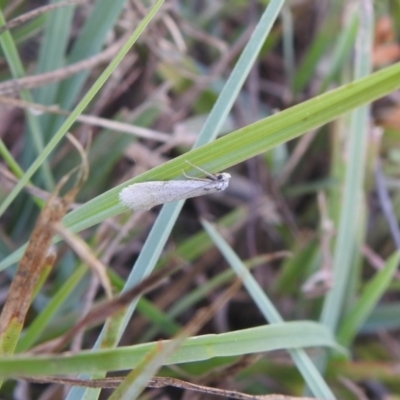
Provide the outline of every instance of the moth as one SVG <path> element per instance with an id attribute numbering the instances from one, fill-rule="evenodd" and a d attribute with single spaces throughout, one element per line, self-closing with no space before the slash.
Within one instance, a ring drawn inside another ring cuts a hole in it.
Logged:
<path id="1" fill-rule="evenodd" d="M 231 175 L 227 173 L 210 174 L 200 168 L 196 167 L 206 174 L 206 178 L 197 178 L 189 177 L 185 174 L 190 179 L 184 180 L 158 181 L 152 181 L 140 183 L 136 183 L 126 187 L 120 191 L 119 196 L 120 202 L 124 205 L 136 211 L 141 210 L 148 210 L 158 205 L 199 196 L 205 195 L 225 190 L 228 186 Z"/>

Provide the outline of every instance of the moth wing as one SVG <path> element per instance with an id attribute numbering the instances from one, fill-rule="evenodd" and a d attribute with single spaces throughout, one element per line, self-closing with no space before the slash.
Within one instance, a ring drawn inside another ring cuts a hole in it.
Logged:
<path id="1" fill-rule="evenodd" d="M 203 181 L 152 181 L 150 182 L 146 182 L 134 184 L 122 189 L 119 195 L 120 201 L 125 205 L 134 210 L 147 210 L 157 205 L 206 194 L 205 193 L 203 188 L 211 183 Z"/>

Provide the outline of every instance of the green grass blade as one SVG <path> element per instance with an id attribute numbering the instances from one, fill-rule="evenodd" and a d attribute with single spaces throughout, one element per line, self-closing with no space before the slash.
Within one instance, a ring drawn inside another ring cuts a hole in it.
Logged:
<path id="1" fill-rule="evenodd" d="M 375 308 L 361 329 L 361 333 L 374 334 L 383 330 L 391 331 L 400 329 L 400 313 L 398 312 L 400 308 L 400 303 L 398 301 L 387 304 L 380 305 Z"/>
<path id="2" fill-rule="evenodd" d="M 194 147 L 199 147 L 215 139 L 220 131 L 249 73 L 255 62 L 260 50 L 266 39 L 283 5 L 284 0 L 271 0 L 261 17 L 252 35 L 244 49 L 237 63 L 231 73 L 200 133 Z"/>
<path id="3" fill-rule="evenodd" d="M 57 9 L 52 12 L 47 14 L 44 26 L 43 36 L 42 38 L 38 61 L 36 67 L 37 74 L 55 70 L 64 66 L 70 34 L 70 30 L 72 26 L 72 19 L 75 6 L 68 6 Z M 39 88 L 34 93 L 34 97 L 37 103 L 45 105 L 57 104 L 56 96 L 59 83 L 53 83 Z M 40 121 L 45 137 L 47 138 L 52 136 L 52 132 L 48 130 L 48 122 L 52 117 L 48 115 L 43 115 Z"/>
<path id="4" fill-rule="evenodd" d="M 18 163 L 15 160 L 12 155 L 7 148 L 4 143 L 0 138 L 0 154 L 9 168 L 12 173 L 17 177 L 18 177 L 22 176 L 24 172 L 20 167 Z"/>
<path id="5" fill-rule="evenodd" d="M 324 92 L 329 86 L 333 79 L 338 73 L 343 65 L 346 58 L 348 58 L 354 45 L 357 33 L 358 27 L 358 17 L 354 12 L 350 21 L 346 26 L 344 30 L 339 34 L 335 48 L 333 50 L 328 70 L 323 78 L 319 92 Z"/>
<path id="6" fill-rule="evenodd" d="M 351 310 L 346 316 L 341 324 L 337 335 L 339 343 L 347 347 L 353 339 L 369 316 L 379 300 L 387 290 L 393 278 L 395 272 L 397 271 L 400 260 L 400 253 L 396 252 L 387 260 L 382 270 L 376 273 L 376 274 L 365 286 L 360 297 Z"/>
<path id="7" fill-rule="evenodd" d="M 37 340 L 42 334 L 55 314 L 60 308 L 71 293 L 72 293 L 76 286 L 81 280 L 87 272 L 87 268 L 82 266 L 73 273 L 71 275 L 57 292 L 51 299 L 49 303 L 41 311 L 35 319 L 25 330 L 23 335 L 18 342 L 16 352 L 22 352 L 26 351 L 36 344 Z"/>
<path id="8" fill-rule="evenodd" d="M 145 355 L 143 359 L 134 370 L 132 370 L 112 394 L 109 399 L 112 400 L 135 400 L 144 390 L 150 380 L 167 361 L 180 347 L 188 336 L 189 332 L 185 330 L 180 332 L 174 339 L 169 341 L 167 344 L 155 347 L 153 351 Z"/>
<path id="9" fill-rule="evenodd" d="M 334 38 L 339 29 L 338 22 L 343 11 L 341 1 L 336 2 L 331 2 L 327 3 L 326 18 L 312 42 L 299 67 L 294 78 L 294 92 L 297 94 L 305 89 L 306 85 L 309 84 L 312 78 L 316 73 L 317 66 L 323 58 L 325 53 L 330 50 L 329 48 L 333 36 Z"/>
<path id="10" fill-rule="evenodd" d="M 63 223 L 75 232 L 82 230 L 118 214 L 124 210 L 118 199 L 118 194 L 121 189 L 129 184 L 151 180 L 166 180 L 184 176 L 181 171 L 188 170 L 188 165 L 186 160 L 210 172 L 218 172 L 297 137 L 310 130 L 329 122 L 352 109 L 369 103 L 395 90 L 400 87 L 400 62 L 374 74 L 331 91 L 240 129 L 199 148 L 195 149 L 164 164 L 142 174 L 112 189 L 90 201 L 70 213 L 64 218 Z M 0 263 L 0 271 L 20 259 L 22 253 L 21 248 Z M 196 170 L 192 173 L 196 177 Z"/>
<path id="11" fill-rule="evenodd" d="M 188 165 L 186 160 L 212 173 L 221 171 L 297 137 L 305 132 L 331 121 L 349 110 L 370 102 L 400 87 L 400 63 L 360 80 L 319 96 L 274 115 L 256 122 L 183 155 L 138 176 L 114 188 L 67 215 L 64 222 L 75 231 L 83 229 L 121 212 L 125 208 L 118 202 L 118 194 L 121 189 L 129 184 L 151 180 L 166 180 L 180 177 L 184 178 L 182 171 L 188 171 Z M 198 176 L 198 172 L 192 170 L 191 174 Z"/>
<path id="12" fill-rule="evenodd" d="M 369 112 L 370 108 L 368 105 L 357 109 L 352 113 L 350 125 L 350 136 L 348 141 L 347 162 L 342 200 L 342 204 L 337 237 L 333 258 L 333 265 L 334 283 L 333 287 L 328 293 L 325 299 L 320 321 L 335 332 L 338 323 L 351 270 L 351 264 L 354 253 L 358 248 L 359 240 L 357 236 L 358 228 L 362 223 L 360 219 L 360 212 L 363 194 L 364 172 L 366 160 L 366 152 L 370 127 L 369 120 Z M 360 22 L 358 35 L 356 44 L 359 49 L 355 67 L 355 77 L 365 77 L 370 78 L 371 58 L 373 22 L 369 15 Z"/>
<path id="13" fill-rule="evenodd" d="M 180 348 L 167 360 L 166 365 L 199 361 L 218 357 L 241 356 L 245 354 L 258 354 L 262 352 L 284 349 L 291 349 L 326 346 L 340 350 L 329 330 L 320 324 L 308 321 L 299 321 L 268 325 L 226 333 L 205 335 L 188 338 Z M 160 341 L 141 345 L 121 347 L 116 349 L 105 349 L 93 351 L 83 351 L 77 354 L 14 356 L 0 359 L 0 377 L 25 375 L 29 376 L 70 374 L 83 373 L 102 373 L 135 368 L 144 356 L 159 345 L 167 344 L 171 341 Z"/>
<path id="14" fill-rule="evenodd" d="M 17 48 L 10 32 L 5 30 L 0 36 L 0 43 L 1 45 L 11 71 L 13 78 L 19 78 L 25 76 L 25 73 L 23 65 L 18 53 Z M 38 119 L 31 112 L 27 111 L 25 113 L 28 125 L 37 154 L 40 154 L 44 147 L 43 136 Z M 50 168 L 47 162 L 41 164 L 41 170 L 45 185 L 46 185 L 47 189 L 51 189 L 54 184 Z M 27 102 L 33 102 L 30 92 L 21 89 L 20 95 L 23 100 Z M 3 26 L 6 22 L 0 8 L 0 26 Z"/>
<path id="15" fill-rule="evenodd" d="M 243 284 L 256 305 L 267 321 L 272 324 L 281 324 L 283 320 L 278 311 L 249 271 L 236 254 L 228 244 L 211 224 L 203 220 L 202 223 L 204 228 L 236 274 L 243 282 Z M 334 395 L 304 350 L 299 349 L 289 351 L 292 358 L 307 384 L 313 393 L 317 398 L 334 399 Z"/>
<path id="16" fill-rule="evenodd" d="M 72 64 L 87 58 L 99 52 L 105 40 L 107 35 L 112 30 L 118 16 L 121 12 L 125 4 L 126 0 L 116 0 L 112 1 L 106 0 L 97 0 L 93 5 L 93 10 L 90 16 L 85 22 L 85 24 L 74 44 L 68 59 L 68 64 Z M 60 84 L 58 95 L 57 103 L 61 109 L 70 109 L 71 105 L 75 102 L 89 72 L 83 72 L 68 79 Z"/>

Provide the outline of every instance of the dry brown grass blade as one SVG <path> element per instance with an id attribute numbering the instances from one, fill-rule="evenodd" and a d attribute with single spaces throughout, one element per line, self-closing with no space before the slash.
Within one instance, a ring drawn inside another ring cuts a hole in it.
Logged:
<path id="1" fill-rule="evenodd" d="M 173 135 L 157 131 L 156 130 L 130 124 L 90 115 L 81 114 L 76 120 L 82 123 L 107 129 L 130 134 L 146 139 L 154 140 L 164 143 L 173 142 L 174 146 L 181 143 L 188 143 L 188 139 L 184 137 L 184 135 Z M 27 110 L 34 110 L 40 113 L 47 113 L 57 115 L 69 117 L 71 113 L 54 106 L 44 106 L 36 103 L 28 102 L 15 98 L 0 95 L 0 103 L 10 107 L 16 107 Z M 194 142 L 194 138 L 189 138 L 190 143 Z"/>
<path id="2" fill-rule="evenodd" d="M 12 189 L 16 184 L 18 182 L 18 178 L 8 169 L 7 169 L 5 165 L 0 165 L 0 183 L 3 189 L 5 188 L 8 191 Z M 51 197 L 51 193 L 41 189 L 31 184 L 27 184 L 24 188 L 25 191 L 35 197 L 41 200 L 47 201 Z"/>
<path id="3" fill-rule="evenodd" d="M 160 284 L 162 280 L 171 274 L 177 267 L 171 264 L 171 265 L 164 268 L 158 271 L 145 279 L 137 285 L 120 295 L 102 303 L 93 308 L 90 312 L 77 322 L 75 326 L 68 331 L 65 335 L 54 341 L 49 345 L 39 346 L 40 352 L 44 350 L 48 352 L 56 352 L 63 348 L 68 343 L 83 329 L 89 326 L 94 326 L 103 322 L 111 316 L 122 310 L 132 302 L 137 296 L 142 295 L 152 290 Z"/>
<path id="4" fill-rule="evenodd" d="M 41 15 L 62 7 L 80 4 L 88 3 L 92 0 L 67 0 L 65 1 L 60 1 L 60 2 L 39 7 L 29 12 L 27 12 L 11 20 L 0 28 L 0 34 L 7 30 L 12 29 L 28 21 Z"/>
<path id="5" fill-rule="evenodd" d="M 0 317 L 0 354 L 10 354 L 14 353 L 17 342 L 23 327 L 24 322 L 33 297 L 35 288 L 46 266 L 51 247 L 52 238 L 55 230 L 55 224 L 61 220 L 68 210 L 80 188 L 87 176 L 87 161 L 84 160 L 78 172 L 78 175 L 75 186 L 70 190 L 61 198 L 58 197 L 58 193 L 69 179 L 73 172 L 63 177 L 48 200 L 40 214 L 33 230 L 26 250 L 19 264 L 14 278 L 10 286 L 7 298 Z"/>
<path id="6" fill-rule="evenodd" d="M 55 230 L 70 247 L 79 257 L 82 261 L 86 263 L 87 265 L 98 278 L 108 298 L 111 299 L 112 297 L 112 289 L 110 281 L 107 274 L 107 268 L 93 253 L 91 249 L 79 236 L 74 234 L 63 226 L 61 223 L 55 223 Z"/>
<path id="7" fill-rule="evenodd" d="M 252 395 L 232 390 L 228 390 L 190 383 L 178 379 L 165 377 L 152 378 L 150 387 L 154 388 L 167 386 L 171 386 L 183 389 L 204 393 L 226 397 L 233 399 L 244 400 L 312 400 L 316 400 L 315 398 L 303 397 L 297 397 L 278 394 L 260 395 Z"/>
<path id="8" fill-rule="evenodd" d="M 238 400 L 319 400 L 315 398 L 301 397 L 297 397 L 278 394 L 260 395 L 252 395 L 232 390 L 219 389 L 187 382 L 179 379 L 167 377 L 153 377 L 150 381 L 147 387 L 152 388 L 160 388 L 169 386 L 185 390 L 189 390 L 207 394 L 211 394 Z M 125 376 L 118 376 L 103 379 L 85 380 L 72 378 L 56 377 L 43 377 L 39 378 L 23 377 L 19 378 L 29 382 L 47 384 L 49 383 L 53 383 L 71 386 L 76 386 L 92 388 L 114 389 L 125 379 Z"/>
<path id="9" fill-rule="evenodd" d="M 62 80 L 72 75 L 80 72 L 84 70 L 92 68 L 102 63 L 109 61 L 117 52 L 125 41 L 126 41 L 127 35 L 125 35 L 102 52 L 84 60 L 53 71 L 17 79 L 13 79 L 0 83 L 0 95 L 16 95 L 20 90 L 37 88 L 44 85 Z"/>

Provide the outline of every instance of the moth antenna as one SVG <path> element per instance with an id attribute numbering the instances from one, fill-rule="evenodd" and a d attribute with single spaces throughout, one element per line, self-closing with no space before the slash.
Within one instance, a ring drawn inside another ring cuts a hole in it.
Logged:
<path id="1" fill-rule="evenodd" d="M 206 179 L 202 178 L 193 177 L 189 175 L 186 174 L 184 170 L 182 170 L 183 175 L 187 178 L 191 180 L 202 181 L 207 181 Z M 214 181 L 215 180 L 217 179 L 212 175 L 211 174 L 212 178 L 209 178 Z"/>
<path id="2" fill-rule="evenodd" d="M 204 173 L 206 176 L 213 180 L 216 180 L 216 176 L 195 165 L 190 162 L 187 160 L 185 160 L 188 164 L 200 171 Z M 187 177 L 188 177 L 185 173 L 183 174 Z"/>

